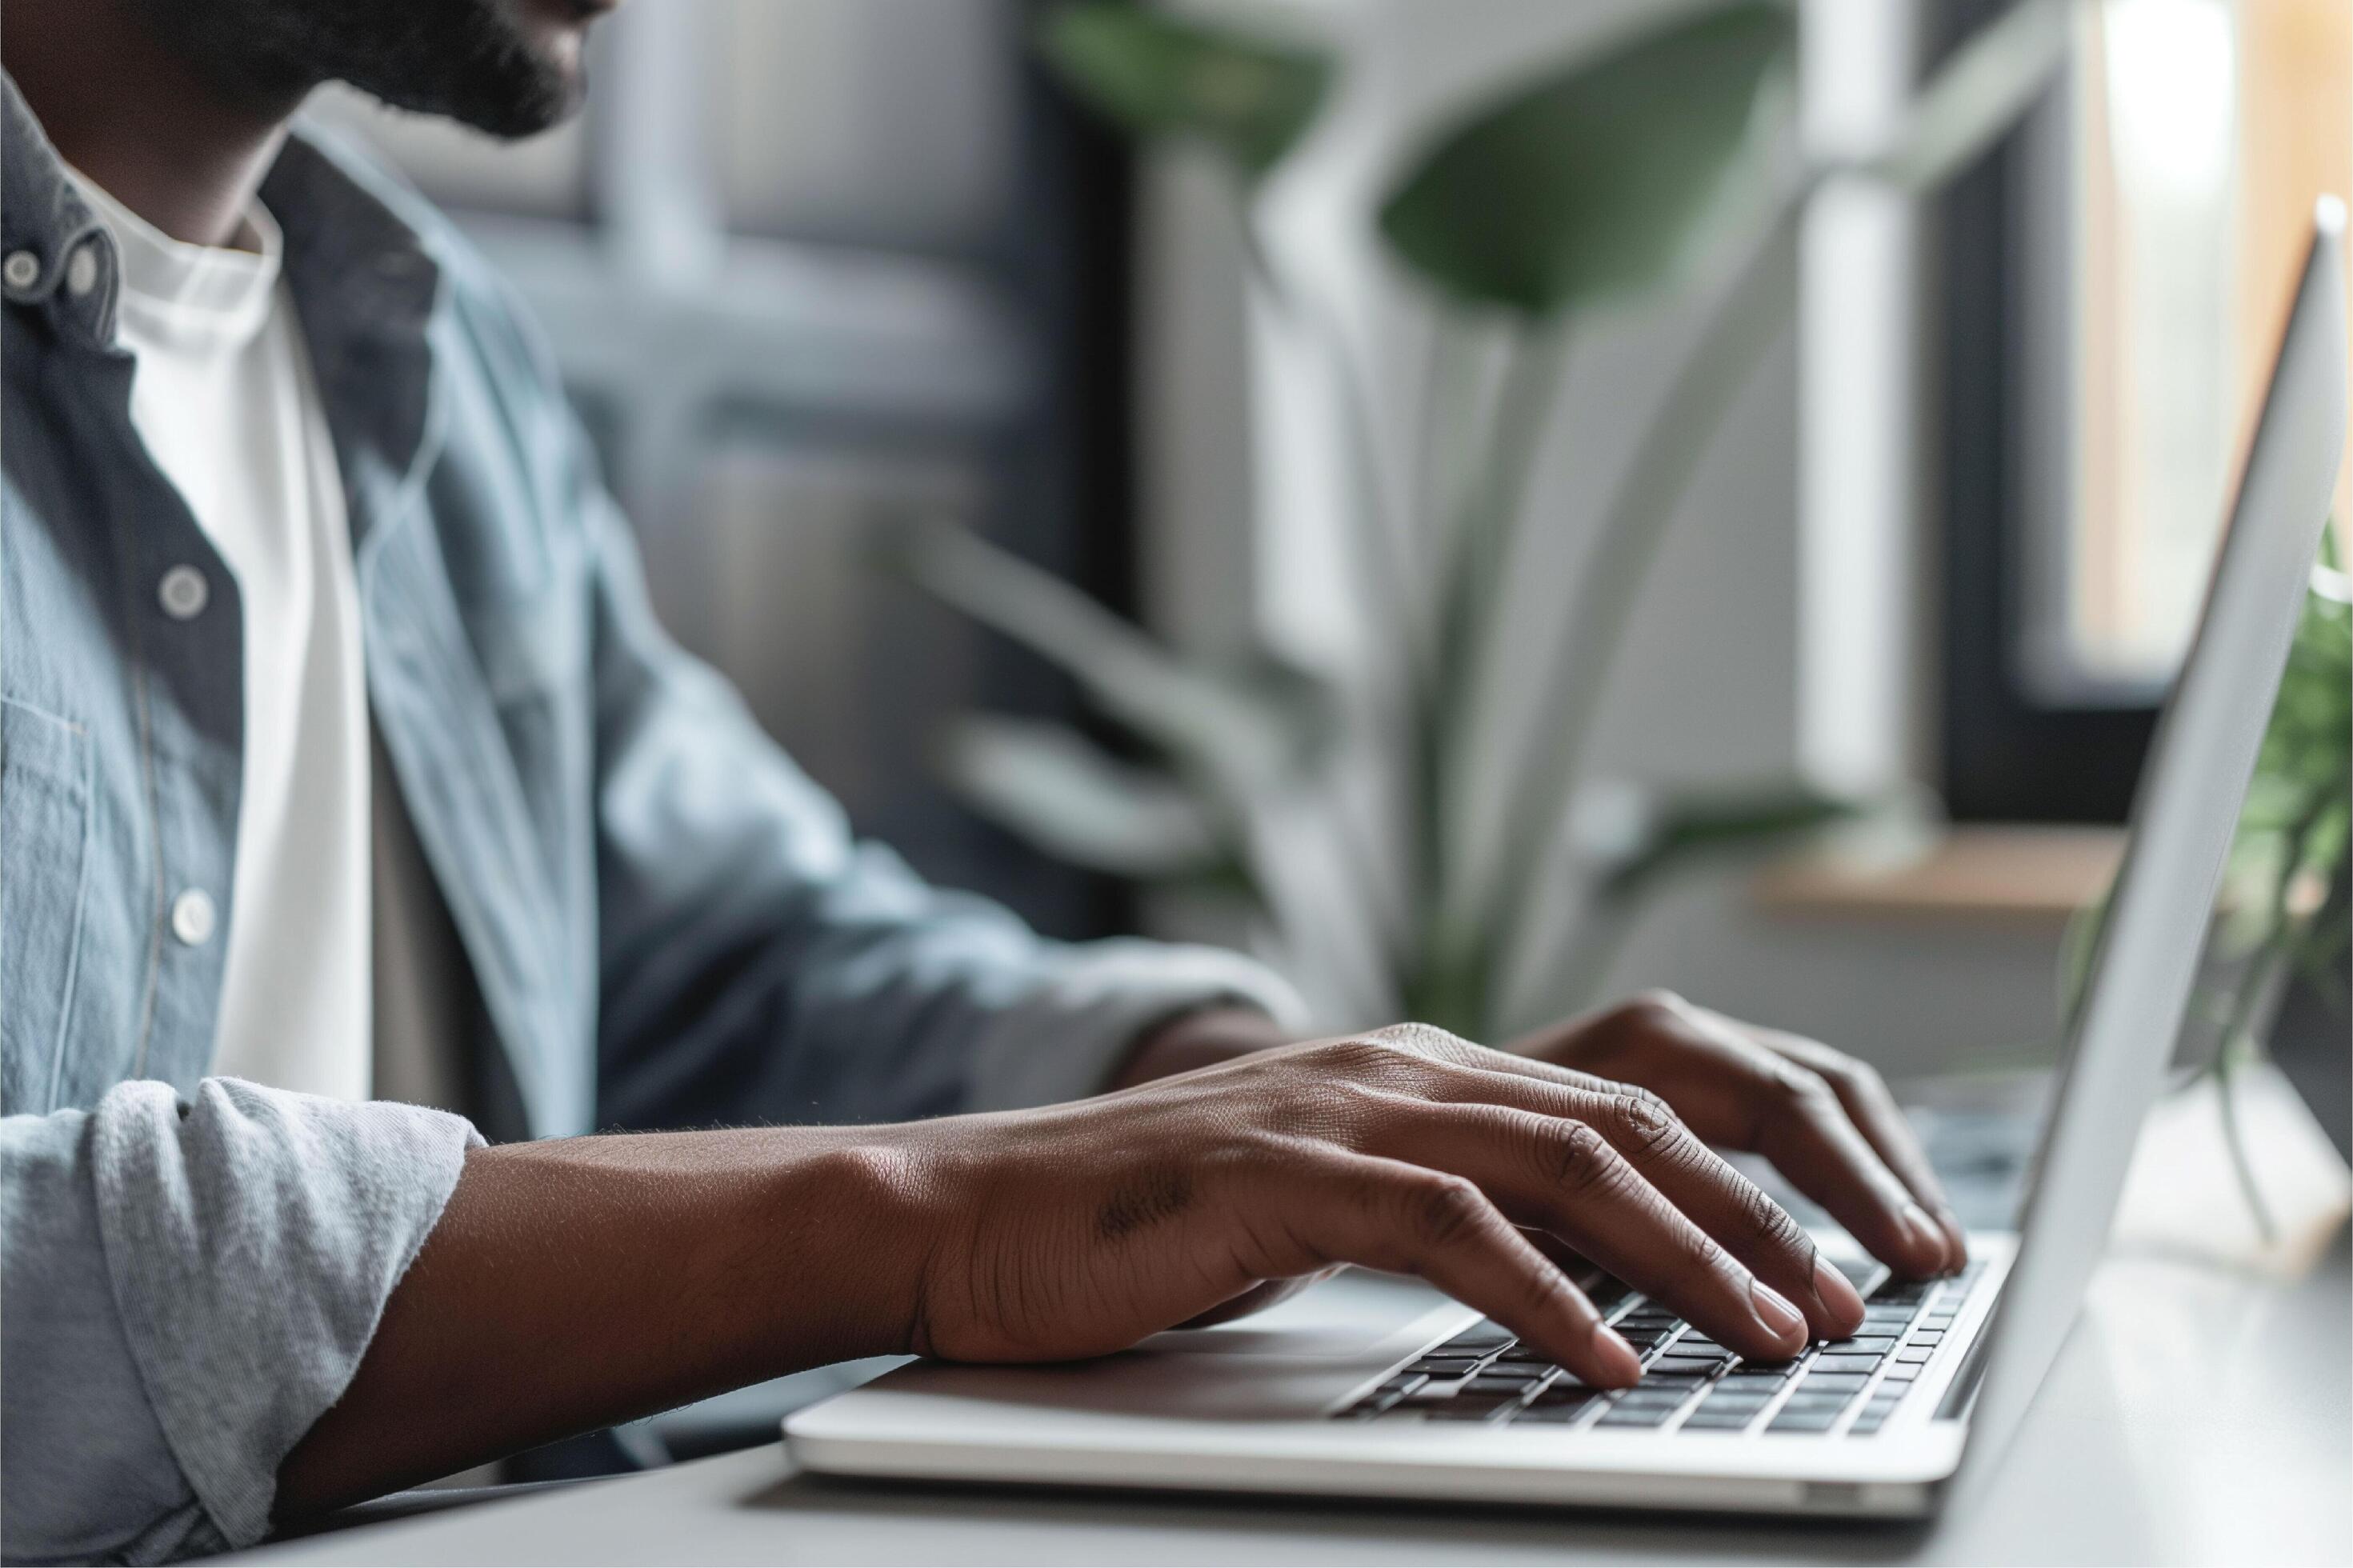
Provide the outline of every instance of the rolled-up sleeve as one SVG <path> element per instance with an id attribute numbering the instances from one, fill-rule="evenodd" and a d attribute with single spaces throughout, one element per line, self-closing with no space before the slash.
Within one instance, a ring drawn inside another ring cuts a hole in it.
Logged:
<path id="1" fill-rule="evenodd" d="M 93 1109 L 0 1120 L 0 1552 L 10 1562 L 115 1560 L 153 1562 L 253 1542 L 267 1533 L 280 1462 L 349 1384 L 391 1293 L 440 1215 L 477 1133 L 460 1118 L 405 1105 L 343 1103 L 208 1079 L 188 1099 L 155 1081 L 118 1084 Z"/>

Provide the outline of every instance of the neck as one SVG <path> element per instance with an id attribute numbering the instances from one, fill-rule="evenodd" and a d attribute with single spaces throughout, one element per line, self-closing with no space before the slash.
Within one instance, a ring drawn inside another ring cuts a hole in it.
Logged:
<path id="1" fill-rule="evenodd" d="M 213 246 L 230 245 L 304 94 L 288 90 L 279 101 L 245 101 L 220 90 L 149 34 L 118 0 L 6 0 L 4 64 L 60 155 L 139 216 L 177 240 Z"/>

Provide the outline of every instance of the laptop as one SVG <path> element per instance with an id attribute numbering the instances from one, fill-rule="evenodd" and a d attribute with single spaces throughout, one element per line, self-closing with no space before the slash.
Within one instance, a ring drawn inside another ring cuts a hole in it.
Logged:
<path id="1" fill-rule="evenodd" d="M 1964 1462 L 1999 1453 L 2053 1361 L 2104 1247 L 2144 1114 L 2154 1100 L 2181 1023 L 2220 879 L 2328 512 L 2346 433 L 2348 347 L 2342 204 L 2325 198 L 2196 637 L 2158 730 L 2136 804 L 2130 842 L 2112 894 L 2015 1231 L 1971 1235 L 1971 1263 L 1956 1278 L 1900 1282 L 1851 1251 L 1843 1264 L 1865 1296 L 1866 1320 L 1855 1336 L 1770 1365 L 1742 1362 L 1661 1304 L 1601 1278 L 1590 1288 L 1646 1364 L 1641 1383 L 1624 1392 L 1588 1388 L 1496 1325 L 1419 1282 L 1350 1269 L 1261 1314 L 1209 1329 L 1162 1332 L 1129 1352 L 1087 1363 L 1023 1367 L 915 1363 L 784 1422 L 792 1458 L 812 1473 L 987 1482 L 1889 1517 L 1931 1513 Z"/>

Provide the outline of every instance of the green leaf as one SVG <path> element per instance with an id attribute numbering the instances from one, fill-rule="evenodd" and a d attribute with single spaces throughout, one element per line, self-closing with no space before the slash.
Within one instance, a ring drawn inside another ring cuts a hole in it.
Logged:
<path id="1" fill-rule="evenodd" d="M 2021 0 L 1959 46 L 1916 98 L 1903 125 L 1884 144 L 1852 165 L 1855 171 L 1916 194 L 1935 191 L 1975 161 L 2025 113 L 2066 58 L 2073 33 L 2069 0 Z"/>
<path id="2" fill-rule="evenodd" d="M 1650 804 L 1645 823 L 1626 852 L 1611 866 L 1600 883 L 1603 898 L 1621 900 L 1674 871 L 1708 858 L 1758 850 L 1800 835 L 1862 816 L 1865 805 L 1798 786 L 1686 796 Z"/>
<path id="3" fill-rule="evenodd" d="M 951 783 L 976 809 L 1055 857 L 1087 868 L 1134 878 L 1153 879 L 1202 875 L 1227 858 L 1204 805 L 1170 776 L 1115 761 L 1067 728 L 1049 723 L 995 716 L 973 716 L 957 721 L 944 747 L 943 769 Z"/>
<path id="4" fill-rule="evenodd" d="M 1753 129 L 1768 91 L 1786 87 L 1794 52 L 1795 22 L 1788 7 L 1772 0 L 1748 0 L 1674 25 L 1546 76 L 1440 135 L 1382 207 L 1379 227 L 1399 257 L 1438 291 L 1468 304 L 1543 315 L 1657 286 L 1684 272 L 1747 207 L 1769 193 L 1752 153 Z"/>
<path id="5" fill-rule="evenodd" d="M 1288 153 L 1312 123 L 1326 94 L 1333 69 L 1327 56 L 1310 48 L 1175 18 L 1156 10 L 1102 0 L 1060 5 L 1050 14 L 1040 33 L 1040 52 L 1074 93 L 1136 136 L 1185 136 L 1205 142 L 1231 160 L 1250 180 L 1261 178 Z"/>

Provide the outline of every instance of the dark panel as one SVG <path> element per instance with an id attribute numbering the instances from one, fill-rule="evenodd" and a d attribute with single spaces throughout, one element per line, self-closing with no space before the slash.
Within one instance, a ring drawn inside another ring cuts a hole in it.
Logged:
<path id="1" fill-rule="evenodd" d="M 1943 548 L 1942 744 L 1946 803 L 1956 820 L 2123 821 L 2154 724 L 2155 709 L 2055 708 L 2036 700 L 2021 681 L 2019 653 L 2023 625 L 2022 388 L 2021 213 L 2026 148 L 2015 134 L 1995 154 L 1945 193 L 1937 206 L 1942 417 L 1939 421 Z M 1931 58 L 2003 7 L 2004 0 L 1943 0 Z"/>

